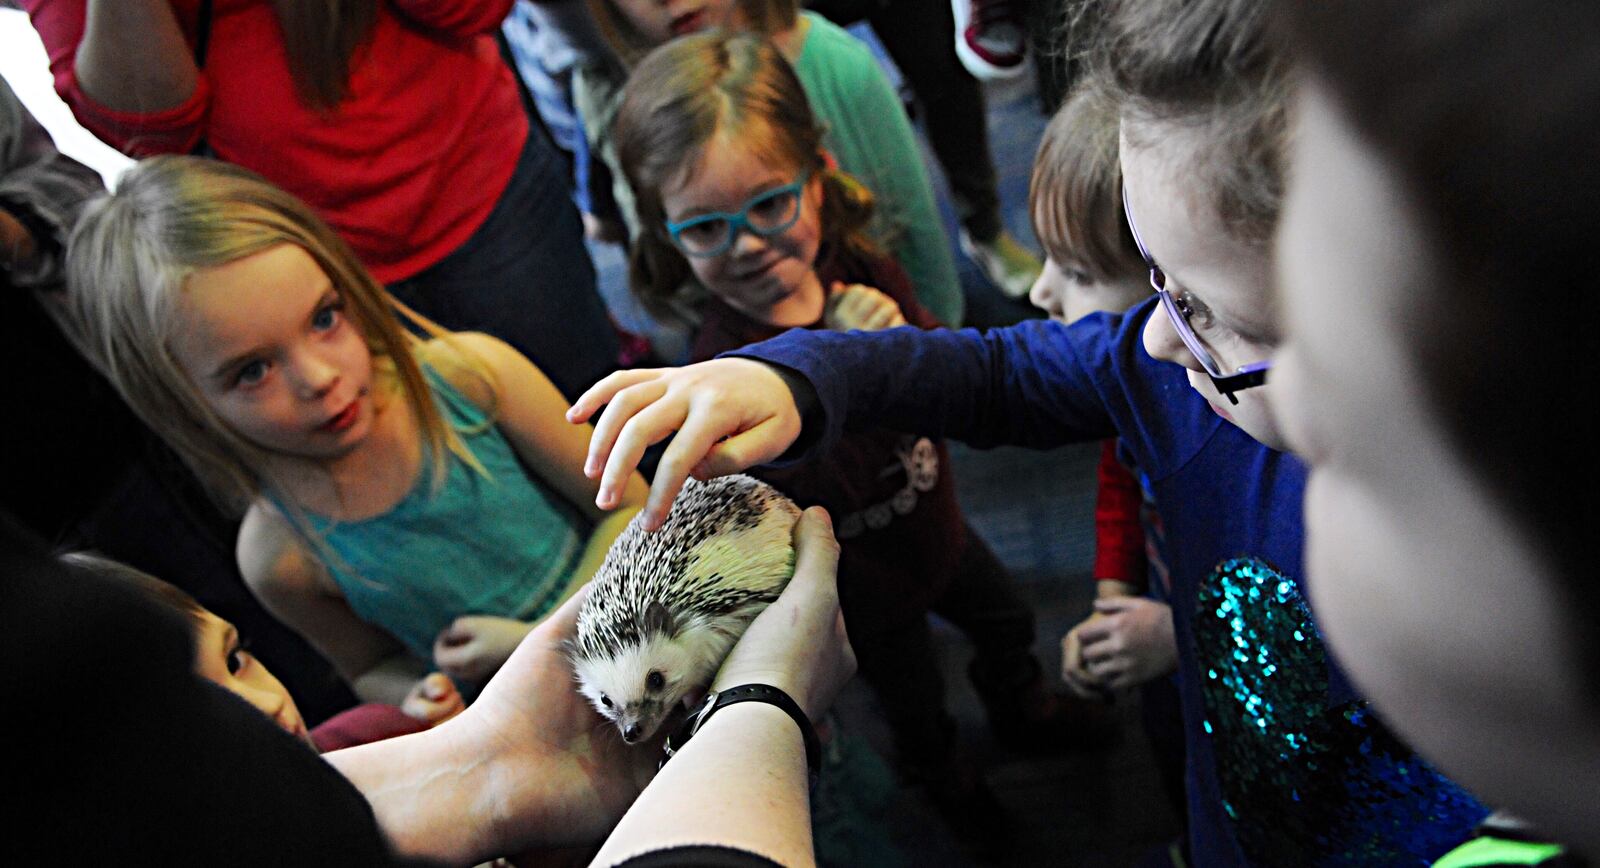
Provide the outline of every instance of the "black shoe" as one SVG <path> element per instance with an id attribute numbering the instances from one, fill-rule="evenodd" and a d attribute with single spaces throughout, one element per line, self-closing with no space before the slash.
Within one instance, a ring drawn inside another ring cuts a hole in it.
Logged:
<path id="1" fill-rule="evenodd" d="M 1120 733 L 1118 721 L 1110 705 L 1100 699 L 1082 699 L 1064 692 L 1053 692 L 1046 687 L 1039 664 L 1030 656 L 1031 670 L 1023 670 L 1024 679 L 1010 687 L 982 678 L 976 661 L 969 668 L 969 675 L 984 705 L 992 733 L 1001 746 L 1016 753 L 1029 756 L 1059 755 L 1083 750 L 1103 748 L 1115 743 Z"/>

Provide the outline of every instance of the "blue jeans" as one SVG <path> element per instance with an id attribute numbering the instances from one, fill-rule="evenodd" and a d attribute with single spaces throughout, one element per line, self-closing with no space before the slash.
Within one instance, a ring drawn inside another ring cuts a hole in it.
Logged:
<path id="1" fill-rule="evenodd" d="M 570 400 L 617 367 L 618 339 L 597 289 L 595 270 L 585 247 L 581 221 L 569 195 L 564 160 L 536 125 L 530 132 L 512 178 L 488 218 L 467 241 L 435 265 L 387 287 L 397 298 L 450 330 L 486 332 L 503 339 L 532 360 Z"/>

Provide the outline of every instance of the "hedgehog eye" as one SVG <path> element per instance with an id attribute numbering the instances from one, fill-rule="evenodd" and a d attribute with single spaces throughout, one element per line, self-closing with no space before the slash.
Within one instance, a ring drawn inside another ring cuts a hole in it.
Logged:
<path id="1" fill-rule="evenodd" d="M 655 691 L 661 690 L 664 685 L 664 677 L 660 671 L 652 671 L 647 675 L 646 684 L 648 690 Z"/>
<path id="2" fill-rule="evenodd" d="M 613 707 L 613 704 L 609 697 L 601 694 L 600 701 L 604 707 L 609 708 Z"/>

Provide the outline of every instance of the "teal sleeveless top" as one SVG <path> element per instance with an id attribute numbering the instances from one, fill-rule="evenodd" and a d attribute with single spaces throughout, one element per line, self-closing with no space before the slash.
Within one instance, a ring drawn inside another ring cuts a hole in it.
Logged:
<path id="1" fill-rule="evenodd" d="M 498 427 L 486 423 L 485 414 L 443 378 L 424 367 L 438 407 L 488 473 L 487 479 L 453 455 L 445 483 L 435 493 L 427 456 L 412 490 L 389 512 L 366 520 L 342 522 L 307 513 L 311 528 L 338 558 L 321 558 L 353 611 L 362 619 L 389 632 L 421 660 L 432 661 L 435 637 L 457 617 L 476 613 L 534 621 L 552 610 L 571 580 L 592 527 L 585 516 L 525 468 Z"/>

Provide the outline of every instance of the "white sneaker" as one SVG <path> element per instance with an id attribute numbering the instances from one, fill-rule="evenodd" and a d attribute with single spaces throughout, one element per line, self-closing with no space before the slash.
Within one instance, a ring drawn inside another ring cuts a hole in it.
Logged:
<path id="1" fill-rule="evenodd" d="M 955 46 L 958 57 L 970 73 L 980 80 L 994 80 L 1011 78 L 1022 74 L 1026 69 L 1027 38 L 1023 0 L 951 0 L 955 23 Z"/>
<path id="2" fill-rule="evenodd" d="M 1023 247 L 1010 233 L 1003 231 L 990 242 L 977 242 L 963 229 L 960 235 L 961 250 L 981 269 L 992 284 L 1008 297 L 1021 298 L 1026 297 L 1044 266 L 1040 259 Z"/>

